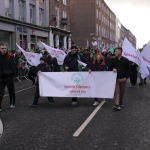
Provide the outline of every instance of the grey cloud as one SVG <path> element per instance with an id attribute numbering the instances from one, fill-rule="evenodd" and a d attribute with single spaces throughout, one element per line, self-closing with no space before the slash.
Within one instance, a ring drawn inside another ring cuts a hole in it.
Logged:
<path id="1" fill-rule="evenodd" d="M 106 3 L 111 3 L 123 5 L 124 4 L 129 4 L 137 6 L 141 6 L 150 7 L 150 0 L 105 0 Z"/>

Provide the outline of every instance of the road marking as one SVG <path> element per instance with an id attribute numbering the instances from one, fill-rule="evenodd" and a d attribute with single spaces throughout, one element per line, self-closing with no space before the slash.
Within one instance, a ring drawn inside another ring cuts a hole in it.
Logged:
<path id="1" fill-rule="evenodd" d="M 27 88 L 20 90 L 14 93 L 19 93 L 23 91 L 25 91 L 29 89 L 34 88 L 35 87 L 31 87 Z M 5 94 L 7 95 L 4 95 L 4 97 L 9 96 L 9 94 Z"/>
<path id="2" fill-rule="evenodd" d="M 92 113 L 85 121 L 77 130 L 73 135 L 73 137 L 78 137 L 80 134 L 88 124 L 96 114 L 100 109 L 106 101 L 104 99 L 96 108 Z"/>
<path id="3" fill-rule="evenodd" d="M 3 129 L 3 125 L 1 119 L 0 120 L 0 139 L 2 137 Z"/>

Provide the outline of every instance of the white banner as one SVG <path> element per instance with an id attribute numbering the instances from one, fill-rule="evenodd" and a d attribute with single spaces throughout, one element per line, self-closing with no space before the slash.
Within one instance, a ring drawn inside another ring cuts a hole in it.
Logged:
<path id="1" fill-rule="evenodd" d="M 117 74 L 112 72 L 92 72 L 91 74 L 87 72 L 41 72 L 39 75 L 39 80 L 40 96 L 47 97 L 49 96 L 54 97 L 77 97 L 106 98 L 112 98 L 114 97 L 114 93 L 116 81 L 116 78 Z"/>
<path id="2" fill-rule="evenodd" d="M 21 52 L 22 52 L 26 59 L 28 63 L 32 66 L 36 66 L 40 64 L 40 58 L 43 56 L 41 54 L 29 52 L 24 51 L 20 46 L 16 43 L 17 46 Z"/>
<path id="3" fill-rule="evenodd" d="M 133 46 L 128 40 L 129 39 L 125 38 L 122 46 L 123 51 L 122 55 L 125 57 L 129 60 L 135 63 L 140 66 L 141 64 L 141 59 L 139 51 L 136 50 Z"/>
<path id="4" fill-rule="evenodd" d="M 87 65 L 87 64 L 81 61 L 77 60 L 79 64 L 80 65 L 86 67 Z"/>
<path id="5" fill-rule="evenodd" d="M 149 69 L 150 67 L 150 41 L 144 48 L 142 52 L 141 53 L 141 57 L 143 58 L 143 62 Z"/>
<path id="6" fill-rule="evenodd" d="M 93 46 L 97 46 L 98 45 L 97 41 L 96 41 L 92 42 L 92 44 Z"/>
<path id="7" fill-rule="evenodd" d="M 66 56 L 66 53 L 64 51 L 57 49 L 51 47 L 42 42 L 41 42 L 47 51 L 51 56 L 52 57 L 54 58 L 55 56 L 59 65 L 63 65 L 64 60 Z"/>
<path id="8" fill-rule="evenodd" d="M 149 74 L 150 74 L 148 69 L 143 58 L 141 60 L 141 65 L 139 71 L 141 74 L 142 79 L 143 79 L 149 76 Z"/>

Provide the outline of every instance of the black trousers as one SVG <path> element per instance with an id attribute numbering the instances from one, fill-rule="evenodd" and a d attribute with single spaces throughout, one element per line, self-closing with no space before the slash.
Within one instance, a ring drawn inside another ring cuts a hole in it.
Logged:
<path id="1" fill-rule="evenodd" d="M 5 87 L 6 85 L 9 93 L 10 102 L 10 105 L 15 105 L 15 89 L 13 77 L 3 77 L 1 78 L 0 79 L 0 107 L 1 109 L 1 105 L 5 90 Z"/>
<path id="2" fill-rule="evenodd" d="M 40 97 L 40 95 L 39 91 L 40 93 L 39 88 L 39 81 L 37 81 L 36 85 L 35 96 L 34 97 L 33 104 L 37 105 L 38 103 L 38 101 Z M 48 99 L 48 101 L 50 101 L 54 99 L 51 97 L 47 97 Z"/>
<path id="3" fill-rule="evenodd" d="M 31 71 L 29 71 L 28 76 L 28 77 L 33 83 L 34 84 L 35 84 L 35 80 L 36 74 Z"/>
<path id="4" fill-rule="evenodd" d="M 78 100 L 78 98 L 74 97 L 72 98 L 72 102 L 77 102 Z"/>
<path id="5" fill-rule="evenodd" d="M 137 81 L 137 73 L 138 75 L 137 71 L 131 71 L 130 76 L 130 82 L 134 87 L 136 85 Z"/>

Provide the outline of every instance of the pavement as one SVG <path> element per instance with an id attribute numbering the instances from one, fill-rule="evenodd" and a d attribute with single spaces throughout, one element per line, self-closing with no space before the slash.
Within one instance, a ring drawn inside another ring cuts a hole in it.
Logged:
<path id="1" fill-rule="evenodd" d="M 147 84 L 143 86 L 138 86 L 135 88 L 130 88 L 128 82 L 124 99 L 125 107 L 121 111 L 117 112 L 113 111 L 112 107 L 114 103 L 113 99 L 106 99 L 106 101 L 100 108 L 84 129 L 79 136 L 75 137 L 73 135 L 77 130 L 84 122 L 97 108 L 93 106 L 94 99 L 79 99 L 79 103 L 77 107 L 70 106 L 71 98 L 54 98 L 55 102 L 53 105 L 48 104 L 47 98 L 40 98 L 39 102 L 39 106 L 35 108 L 31 108 L 28 104 L 32 102 L 35 90 L 35 88 L 31 86 L 31 82 L 25 80 L 22 82 L 16 82 L 16 91 L 18 91 L 16 94 L 16 108 L 12 110 L 9 109 L 9 99 L 6 89 L 4 100 L 3 98 L 2 107 L 3 111 L 0 113 L 0 117 L 3 123 L 3 135 L 0 141 L 0 150 L 150 150 L 150 93 L 149 95 L 150 88 L 150 79 L 148 79 Z M 103 98 L 98 101 L 103 101 Z"/>

